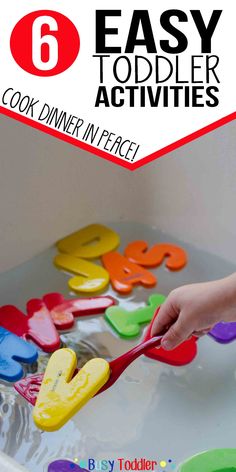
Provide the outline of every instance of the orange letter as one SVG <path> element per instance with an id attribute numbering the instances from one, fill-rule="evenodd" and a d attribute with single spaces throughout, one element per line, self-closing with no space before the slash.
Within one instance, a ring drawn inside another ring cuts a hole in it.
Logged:
<path id="1" fill-rule="evenodd" d="M 141 284 L 146 287 L 152 287 L 156 285 L 157 280 L 155 276 L 151 273 L 145 269 L 129 261 L 122 255 L 116 252 L 110 252 L 110 253 L 103 255 L 102 259 L 104 266 L 109 273 L 112 285 L 114 289 L 120 293 L 126 294 L 131 292 L 133 285 L 137 284 Z"/>
<path id="2" fill-rule="evenodd" d="M 166 262 L 166 267 L 171 270 L 179 270 L 183 268 L 187 263 L 187 255 L 185 251 L 181 248 L 172 244 L 168 243 L 155 244 L 152 248 L 148 249 L 148 244 L 144 241 L 134 241 L 128 245 L 125 251 L 125 255 L 131 262 L 139 264 L 143 266 L 150 267 L 155 267 L 160 265 L 164 260 L 166 256 L 168 258 Z"/>

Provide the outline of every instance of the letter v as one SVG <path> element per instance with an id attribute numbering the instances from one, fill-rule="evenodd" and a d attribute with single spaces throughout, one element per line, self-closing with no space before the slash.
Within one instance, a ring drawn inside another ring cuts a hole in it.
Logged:
<path id="1" fill-rule="evenodd" d="M 77 364 L 76 354 L 70 349 L 65 348 L 57 351 L 52 355 L 48 363 L 40 390 L 33 413 L 34 423 L 41 429 L 47 431 L 54 431 L 60 428 L 83 406 L 95 395 L 108 380 L 110 375 L 110 369 L 109 364 L 106 360 L 98 358 L 88 361 L 72 380 Z"/>

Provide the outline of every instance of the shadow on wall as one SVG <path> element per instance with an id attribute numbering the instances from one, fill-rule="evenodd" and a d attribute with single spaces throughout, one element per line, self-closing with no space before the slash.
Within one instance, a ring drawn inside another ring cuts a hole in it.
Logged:
<path id="1" fill-rule="evenodd" d="M 0 177 L 0 214 L 1 218 L 0 237 L 0 266 L 3 271 L 28 259 L 45 249 L 63 236 L 89 223 L 121 220 L 143 218 L 149 205 L 149 195 L 143 188 L 141 173 L 133 173 L 102 159 L 91 155 L 65 143 L 1 115 L 0 120 L 0 144 L 1 148 L 0 159 L 1 172 Z"/>
<path id="2" fill-rule="evenodd" d="M 30 258 L 45 249 L 63 236 L 89 223 L 126 220 L 147 223 L 190 243 L 236 261 L 236 253 L 234 249 L 236 233 L 236 225 L 234 217 L 236 194 L 235 124 L 231 123 L 134 172 L 127 170 L 17 122 L 0 115 L 0 163 L 1 167 L 0 180 L 0 262 L 1 272 Z"/>

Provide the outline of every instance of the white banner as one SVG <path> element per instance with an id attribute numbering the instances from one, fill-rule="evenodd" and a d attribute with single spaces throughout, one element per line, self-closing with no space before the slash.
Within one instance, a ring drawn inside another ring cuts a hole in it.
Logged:
<path id="1" fill-rule="evenodd" d="M 71 0 L 55 0 L 53 4 L 43 0 L 28 1 L 8 0 L 2 7 L 0 19 L 0 60 L 1 68 L 0 91 L 0 111 L 23 122 L 128 168 L 134 169 L 197 137 L 235 118 L 235 25 L 236 3 L 219 0 L 180 0 L 177 5 L 171 0 L 160 1 L 122 0 L 118 2 L 88 0 L 84 3 Z"/>

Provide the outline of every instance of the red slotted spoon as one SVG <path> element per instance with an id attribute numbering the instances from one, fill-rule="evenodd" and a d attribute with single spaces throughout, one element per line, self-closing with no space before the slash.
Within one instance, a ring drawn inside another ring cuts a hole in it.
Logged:
<path id="1" fill-rule="evenodd" d="M 133 348 L 117 358 L 113 360 L 109 363 L 110 367 L 110 375 L 109 379 L 105 385 L 96 393 L 99 394 L 104 391 L 111 387 L 121 375 L 129 365 L 141 355 L 151 348 L 160 346 L 161 342 L 162 336 L 150 338 L 148 341 L 142 342 Z M 20 395 L 33 405 L 35 404 L 37 397 L 43 378 L 43 373 L 31 375 L 15 383 L 14 387 Z M 79 371 L 76 369 L 75 374 Z"/>

